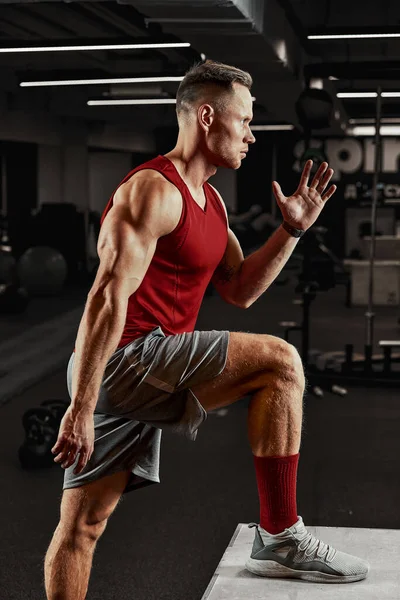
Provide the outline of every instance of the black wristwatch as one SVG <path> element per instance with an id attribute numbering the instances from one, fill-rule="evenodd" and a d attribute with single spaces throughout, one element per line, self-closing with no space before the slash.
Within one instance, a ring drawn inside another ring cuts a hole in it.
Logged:
<path id="1" fill-rule="evenodd" d="M 285 221 L 283 221 L 282 225 L 285 230 L 292 236 L 296 238 L 300 238 L 307 231 L 295 228 L 289 224 Z"/>

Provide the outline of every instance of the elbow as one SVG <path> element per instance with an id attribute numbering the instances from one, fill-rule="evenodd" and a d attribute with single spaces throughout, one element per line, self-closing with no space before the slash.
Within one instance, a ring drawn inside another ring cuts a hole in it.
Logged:
<path id="1" fill-rule="evenodd" d="M 236 301 L 232 301 L 231 304 L 232 304 L 238 308 L 243 309 L 248 309 L 251 304 L 252 303 L 247 303 Z"/>

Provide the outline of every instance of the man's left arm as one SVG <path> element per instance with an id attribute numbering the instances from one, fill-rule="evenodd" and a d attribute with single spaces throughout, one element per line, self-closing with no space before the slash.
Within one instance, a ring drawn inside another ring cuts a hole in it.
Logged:
<path id="1" fill-rule="evenodd" d="M 235 303 L 243 308 L 247 308 L 257 300 L 270 286 L 280 273 L 291 255 L 299 240 L 291 235 L 281 226 L 280 226 L 262 247 L 245 258 L 241 266 L 239 274 L 236 282 Z"/>
<path id="2" fill-rule="evenodd" d="M 328 190 L 324 192 L 333 174 L 333 169 L 329 169 L 327 163 L 322 163 L 309 186 L 308 182 L 313 162 L 308 160 L 303 170 L 299 185 L 295 193 L 289 197 L 284 196 L 278 183 L 273 181 L 273 191 L 283 217 L 283 223 L 261 248 L 245 258 L 238 271 L 234 284 L 234 291 L 232 295 L 235 304 L 244 308 L 251 306 L 268 288 L 279 274 L 287 262 L 298 242 L 299 236 L 307 230 L 317 219 L 326 202 L 336 191 L 336 185 L 330 186 Z"/>

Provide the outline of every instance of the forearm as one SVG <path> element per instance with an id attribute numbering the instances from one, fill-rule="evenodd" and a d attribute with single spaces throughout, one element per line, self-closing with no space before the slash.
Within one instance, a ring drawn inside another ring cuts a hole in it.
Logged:
<path id="1" fill-rule="evenodd" d="M 75 355 L 72 382 L 72 398 L 71 405 L 74 411 L 78 413 L 82 411 L 94 411 L 98 398 L 100 388 L 107 362 L 116 349 L 121 338 L 126 318 L 127 300 L 117 298 L 116 294 L 109 294 L 105 292 L 94 295 L 89 295 L 78 331 L 75 349 Z"/>
<path id="2" fill-rule="evenodd" d="M 287 262 L 299 240 L 299 238 L 292 237 L 281 225 L 260 249 L 246 257 L 241 267 L 237 285 L 237 290 L 238 304 L 247 308 L 257 300 L 269 287 L 279 274 Z"/>

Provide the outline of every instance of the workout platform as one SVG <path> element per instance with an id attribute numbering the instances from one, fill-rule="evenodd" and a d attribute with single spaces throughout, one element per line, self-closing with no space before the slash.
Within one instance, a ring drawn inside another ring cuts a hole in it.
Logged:
<path id="1" fill-rule="evenodd" d="M 307 527 L 316 537 L 340 550 L 367 560 L 371 567 L 367 579 L 358 582 L 343 584 L 314 583 L 295 579 L 276 579 L 259 577 L 248 572 L 243 566 L 250 555 L 254 537 L 254 529 L 249 529 L 246 524 L 239 524 L 219 564 L 202 600 L 338 600 L 348 599 L 359 600 L 398 600 L 400 596 L 400 571 L 398 567 L 400 560 L 400 530 L 320 527 Z"/>

